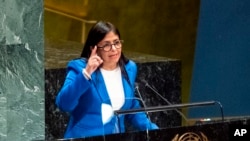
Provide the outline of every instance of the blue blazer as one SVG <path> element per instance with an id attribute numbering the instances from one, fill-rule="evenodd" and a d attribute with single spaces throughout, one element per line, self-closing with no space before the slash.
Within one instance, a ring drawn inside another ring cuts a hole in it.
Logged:
<path id="1" fill-rule="evenodd" d="M 150 122 L 145 113 L 132 114 L 128 115 L 120 115 L 117 123 L 117 117 L 113 116 L 108 123 L 103 124 L 102 117 L 102 104 L 112 105 L 104 82 L 103 76 L 98 68 L 94 73 L 91 74 L 91 80 L 87 80 L 82 73 L 82 69 L 86 67 L 87 61 L 82 58 L 80 59 L 76 59 L 69 62 L 66 70 L 67 74 L 64 84 L 56 98 L 56 104 L 59 108 L 61 110 L 70 114 L 70 118 L 64 138 L 78 138 L 101 135 L 110 134 L 114 133 L 114 129 L 119 122 L 119 131 L 124 133 L 125 127 L 124 123 L 125 117 L 137 130 L 158 129 L 157 125 Z M 130 84 L 123 76 L 122 80 L 125 96 L 125 102 L 121 109 L 131 109 L 140 107 L 138 100 L 134 99 L 134 85 L 137 73 L 137 67 L 135 63 L 130 60 L 125 67 L 129 78 Z"/>

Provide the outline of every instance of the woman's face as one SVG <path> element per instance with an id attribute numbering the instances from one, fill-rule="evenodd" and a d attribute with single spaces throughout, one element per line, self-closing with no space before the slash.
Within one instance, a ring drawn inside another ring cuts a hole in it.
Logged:
<path id="1" fill-rule="evenodd" d="M 97 49 L 98 47 L 97 53 L 103 60 L 103 66 L 116 66 L 120 58 L 121 54 L 121 47 L 122 45 L 118 35 L 111 31 L 112 32 L 107 33 L 103 40 L 101 40 L 97 45 Z"/>

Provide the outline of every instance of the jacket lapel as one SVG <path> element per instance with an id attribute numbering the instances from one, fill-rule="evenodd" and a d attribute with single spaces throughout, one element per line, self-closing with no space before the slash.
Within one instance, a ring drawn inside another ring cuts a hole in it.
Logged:
<path id="1" fill-rule="evenodd" d="M 98 70 L 94 72 L 91 77 L 92 77 L 92 80 L 95 86 L 99 96 L 102 102 L 102 103 L 106 103 L 111 105 L 111 102 L 109 97 L 108 94 L 104 81 L 104 79 L 100 71 L 101 70 Z"/>
<path id="2" fill-rule="evenodd" d="M 131 105 L 131 101 L 132 102 L 134 97 L 133 96 L 134 91 L 133 86 L 130 86 L 133 84 L 130 85 L 127 80 L 126 80 L 124 76 L 122 76 L 122 80 L 124 91 L 125 98 L 125 102 L 121 109 L 123 110 L 126 109 L 130 108 L 129 105 Z M 126 64 L 125 68 L 127 72 L 129 78 L 130 83 L 133 83 L 130 81 L 131 77 L 130 79 L 131 76 L 129 75 L 130 73 L 130 68 L 129 70 L 127 65 Z"/>

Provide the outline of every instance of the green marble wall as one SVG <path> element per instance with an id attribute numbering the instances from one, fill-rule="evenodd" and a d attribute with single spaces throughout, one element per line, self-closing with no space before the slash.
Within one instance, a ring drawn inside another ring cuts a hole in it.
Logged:
<path id="1" fill-rule="evenodd" d="M 44 46 L 43 31 L 44 27 L 43 16 L 43 0 L 0 0 L 0 68 L 0 141 L 18 141 L 39 140 L 44 139 Z"/>

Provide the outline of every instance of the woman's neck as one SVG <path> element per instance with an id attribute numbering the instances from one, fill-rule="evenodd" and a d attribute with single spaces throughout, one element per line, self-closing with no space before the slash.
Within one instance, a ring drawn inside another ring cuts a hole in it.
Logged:
<path id="1" fill-rule="evenodd" d="M 101 67 L 102 69 L 107 70 L 113 70 L 117 68 L 118 64 L 103 64 Z"/>

